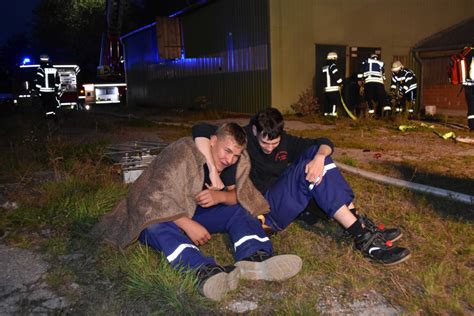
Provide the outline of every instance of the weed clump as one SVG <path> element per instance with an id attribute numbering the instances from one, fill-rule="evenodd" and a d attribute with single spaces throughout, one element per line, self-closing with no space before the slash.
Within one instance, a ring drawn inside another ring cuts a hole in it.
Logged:
<path id="1" fill-rule="evenodd" d="M 297 102 L 291 105 L 291 107 L 296 114 L 304 116 L 314 115 L 320 111 L 320 105 L 318 101 L 317 97 L 315 97 L 312 89 L 308 88 L 300 94 Z"/>

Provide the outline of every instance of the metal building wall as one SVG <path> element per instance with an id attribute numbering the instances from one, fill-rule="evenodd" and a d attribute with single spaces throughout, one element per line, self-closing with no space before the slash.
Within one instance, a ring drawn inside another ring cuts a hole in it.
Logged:
<path id="1" fill-rule="evenodd" d="M 123 49 L 125 61 L 125 72 L 127 84 L 127 103 L 133 105 L 146 105 L 148 101 L 147 96 L 148 87 L 141 77 L 143 72 L 147 69 L 147 65 L 158 63 L 158 48 L 156 38 L 156 23 L 153 23 L 120 38 L 123 44 Z"/>
<path id="2" fill-rule="evenodd" d="M 254 112 L 271 105 L 270 77 L 268 43 L 269 32 L 268 23 L 268 0 L 218 0 L 181 17 L 184 40 L 185 58 L 173 60 L 160 60 L 156 62 L 137 63 L 127 68 L 128 96 L 129 103 L 146 106 L 172 107 L 193 105 L 199 99 L 207 98 L 208 106 L 217 109 L 236 112 Z M 124 45 L 140 45 L 135 41 L 124 41 Z M 141 32 L 149 32 L 154 29 L 150 28 Z M 139 36 L 137 32 L 129 37 Z"/>

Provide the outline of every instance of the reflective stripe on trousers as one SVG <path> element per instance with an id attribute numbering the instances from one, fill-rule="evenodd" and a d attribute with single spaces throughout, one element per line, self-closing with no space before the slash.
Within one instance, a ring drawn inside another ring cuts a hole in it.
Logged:
<path id="1" fill-rule="evenodd" d="M 207 208 L 197 207 L 194 215 L 192 219 L 206 228 L 210 234 L 219 233 L 227 233 L 234 246 L 236 261 L 240 260 L 253 254 L 259 250 L 263 250 L 271 255 L 272 249 L 271 243 L 262 228 L 260 222 L 238 204 L 234 205 L 224 205 L 220 204 L 215 206 Z M 182 267 L 185 269 L 192 268 L 196 268 L 204 264 L 216 264 L 215 260 L 202 254 L 189 238 L 174 222 L 165 222 L 148 226 L 139 236 L 139 241 L 151 247 L 157 251 L 162 252 L 173 267 L 178 268 Z"/>

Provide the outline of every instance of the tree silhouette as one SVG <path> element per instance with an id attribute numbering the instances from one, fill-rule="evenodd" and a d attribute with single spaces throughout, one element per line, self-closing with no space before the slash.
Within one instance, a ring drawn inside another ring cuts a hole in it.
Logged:
<path id="1" fill-rule="evenodd" d="M 14 71 L 16 66 L 21 62 L 23 57 L 30 56 L 32 49 L 30 41 L 25 33 L 20 33 L 14 35 L 8 39 L 5 43 L 0 49 L 0 92 L 7 91 L 11 91 L 12 87 L 12 83 Z"/>
<path id="2" fill-rule="evenodd" d="M 105 0 L 72 0 L 68 1 L 60 0 L 42 0 L 34 11 L 33 26 L 33 44 L 36 48 L 37 52 L 50 55 L 54 63 L 70 63 L 80 65 L 82 71 L 81 75 L 84 80 L 93 80 L 99 60 L 101 37 L 104 30 L 105 20 L 104 16 Z"/>

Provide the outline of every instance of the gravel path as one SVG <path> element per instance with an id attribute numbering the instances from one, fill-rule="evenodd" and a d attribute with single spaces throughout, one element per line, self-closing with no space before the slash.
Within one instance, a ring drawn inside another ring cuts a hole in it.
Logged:
<path id="1" fill-rule="evenodd" d="M 50 266 L 37 254 L 28 250 L 12 247 L 0 244 L 0 276 L 0 315 L 16 315 L 33 314 L 37 315 L 50 314 L 55 314 L 65 310 L 69 305 L 68 300 L 57 295 L 50 289 L 44 279 Z"/>

